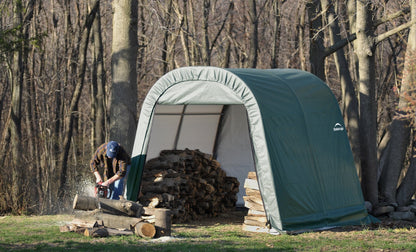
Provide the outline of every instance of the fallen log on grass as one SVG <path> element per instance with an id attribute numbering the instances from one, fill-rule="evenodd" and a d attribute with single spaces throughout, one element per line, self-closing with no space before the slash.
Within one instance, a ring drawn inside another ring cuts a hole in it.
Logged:
<path id="1" fill-rule="evenodd" d="M 108 214 L 100 210 L 97 210 L 93 211 L 81 211 L 75 212 L 75 218 L 86 220 L 101 220 L 103 223 L 104 227 L 119 228 L 130 229 L 136 225 L 138 223 L 144 221 L 144 219 L 136 217 L 123 216 Z"/>
<path id="2" fill-rule="evenodd" d="M 127 230 L 135 233 L 135 234 L 145 238 L 153 238 L 156 233 L 156 228 L 154 224 L 148 222 L 146 218 L 142 218 L 125 216 L 121 216 L 104 213 L 98 209 L 93 211 L 81 211 L 75 212 L 75 218 L 84 220 L 86 222 L 92 222 L 98 220 L 103 223 L 103 227 L 99 228 L 122 229 Z M 89 228 L 88 232 L 92 232 L 98 227 Z M 111 232 L 114 230 L 110 230 L 109 236 L 115 236 L 111 234 Z M 102 232 L 101 230 L 96 232 Z M 93 236 L 92 234 L 87 236 Z M 120 233 L 116 235 L 121 235 Z"/>
<path id="3" fill-rule="evenodd" d="M 132 201 L 122 199 L 120 200 L 116 200 L 100 198 L 95 197 L 83 196 L 77 194 L 74 199 L 73 205 L 73 209 L 80 210 L 92 210 L 99 209 L 107 213 L 117 215 L 131 216 L 140 217 L 144 211 L 142 205 Z"/>
<path id="4" fill-rule="evenodd" d="M 84 232 L 85 237 L 86 236 L 93 237 L 100 237 L 119 236 L 132 235 L 134 234 L 133 231 L 129 230 L 120 230 L 112 228 L 97 227 L 95 228 L 86 228 Z"/>
<path id="5" fill-rule="evenodd" d="M 75 218 L 75 219 L 72 220 L 71 223 L 61 226 L 60 227 L 60 232 L 69 232 L 84 233 L 85 229 L 88 228 L 96 228 L 104 225 L 102 220 L 87 220 Z"/>

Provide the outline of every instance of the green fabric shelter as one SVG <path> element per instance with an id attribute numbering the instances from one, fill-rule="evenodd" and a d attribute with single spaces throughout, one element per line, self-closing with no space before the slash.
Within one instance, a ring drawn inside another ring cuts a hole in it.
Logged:
<path id="1" fill-rule="evenodd" d="M 280 231 L 304 230 L 366 223 L 370 223 L 371 219 L 366 210 L 347 135 L 343 120 L 337 101 L 328 86 L 313 74 L 293 69 L 224 69 L 213 67 L 184 67 L 172 71 L 161 77 L 149 91 L 142 106 L 132 154 L 132 164 L 128 178 L 126 195 L 129 200 L 137 200 L 144 165 L 147 160 L 158 156 L 160 151 L 166 149 L 196 149 L 214 155 L 228 175 L 237 177 L 241 183 L 237 204 L 243 204 L 242 200 L 244 179 L 249 171 L 257 171 L 258 182 L 268 220 L 273 228 Z"/>

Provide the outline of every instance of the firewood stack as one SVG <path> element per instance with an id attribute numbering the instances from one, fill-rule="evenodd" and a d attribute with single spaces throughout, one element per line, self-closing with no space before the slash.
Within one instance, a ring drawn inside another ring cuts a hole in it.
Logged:
<path id="1" fill-rule="evenodd" d="M 243 196 L 245 204 L 245 206 L 249 209 L 247 214 L 244 219 L 243 230 L 247 231 L 258 232 L 268 232 L 266 213 L 265 212 L 261 195 L 259 190 L 256 172 L 249 172 L 244 184 L 245 191 L 247 196 Z"/>
<path id="2" fill-rule="evenodd" d="M 186 150 L 165 150 L 161 152 L 159 157 L 149 160 L 146 164 L 143 172 L 141 190 L 139 201 L 141 204 L 150 208 L 164 208 L 171 209 L 172 213 L 172 221 L 178 223 L 197 219 L 202 216 L 215 216 L 236 205 L 237 195 L 239 188 L 239 181 L 234 177 L 228 177 L 225 172 L 221 168 L 219 162 L 210 155 L 203 153 L 198 150 Z"/>

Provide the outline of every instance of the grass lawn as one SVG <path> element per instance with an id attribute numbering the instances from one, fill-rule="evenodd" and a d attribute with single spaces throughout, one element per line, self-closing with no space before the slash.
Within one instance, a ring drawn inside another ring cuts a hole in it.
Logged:
<path id="1" fill-rule="evenodd" d="M 23 216 L 0 216 L 0 251 L 67 251 L 172 251 L 176 252 L 183 251 L 265 251 L 269 250 L 294 251 L 416 251 L 416 223 L 409 223 L 384 221 L 380 224 L 364 227 L 348 227 L 318 232 L 310 232 L 294 235 L 274 235 L 259 233 L 246 232 L 242 230 L 243 216 L 236 216 L 231 212 L 220 217 L 197 221 L 193 223 L 179 224 L 172 224 L 172 236 L 155 239 L 146 239 L 135 236 L 125 236 L 101 238 L 92 238 L 74 233 L 60 233 L 59 227 L 72 220 L 73 216 L 69 215 Z"/>

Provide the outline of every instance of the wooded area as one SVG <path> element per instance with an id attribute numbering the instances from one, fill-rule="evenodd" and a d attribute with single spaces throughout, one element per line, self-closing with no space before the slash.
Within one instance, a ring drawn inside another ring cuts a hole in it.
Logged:
<path id="1" fill-rule="evenodd" d="M 222 1 L 210 0 L 115 0 L 111 1 L 29 0 L 16 1 L 6 0 L 0 2 L 0 134 L 0 213 L 56 213 L 70 207 L 68 203 L 81 188 L 81 184 L 93 180 L 87 164 L 96 147 L 108 139 L 120 141 L 130 152 L 134 141 L 132 136 L 143 99 L 150 87 L 160 76 L 173 69 L 184 66 L 205 65 L 234 68 L 298 68 L 314 73 L 328 84 L 338 99 L 350 140 L 365 199 L 376 207 L 380 205 L 404 206 L 408 204 L 416 189 L 415 133 L 414 128 L 415 98 L 416 0 L 351 0 L 345 1 L 323 0 L 253 0 L 249 1 L 237 0 Z"/>

